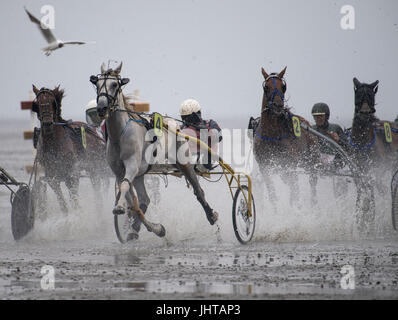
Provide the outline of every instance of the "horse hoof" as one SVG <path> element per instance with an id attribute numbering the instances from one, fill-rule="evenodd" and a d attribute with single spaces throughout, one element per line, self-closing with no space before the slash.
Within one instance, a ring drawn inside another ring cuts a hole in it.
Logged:
<path id="1" fill-rule="evenodd" d="M 160 225 L 161 230 L 158 234 L 159 237 L 164 237 L 166 233 L 166 231 L 163 225 Z"/>
<path id="2" fill-rule="evenodd" d="M 116 215 L 121 215 L 125 214 L 125 210 L 122 206 L 118 206 L 113 209 L 113 214 Z"/>
<path id="3" fill-rule="evenodd" d="M 212 225 L 216 224 L 215 223 L 218 219 L 218 213 L 215 211 L 214 210 L 211 214 L 207 214 L 207 218 L 210 224 Z"/>
<path id="4" fill-rule="evenodd" d="M 138 240 L 139 236 L 137 232 L 132 232 L 127 235 L 127 239 L 125 240 L 129 241 Z"/>
<path id="5" fill-rule="evenodd" d="M 163 225 L 159 224 L 152 224 L 152 227 L 151 232 L 155 233 L 157 236 L 161 238 L 165 236 L 166 235 L 166 231 Z"/>

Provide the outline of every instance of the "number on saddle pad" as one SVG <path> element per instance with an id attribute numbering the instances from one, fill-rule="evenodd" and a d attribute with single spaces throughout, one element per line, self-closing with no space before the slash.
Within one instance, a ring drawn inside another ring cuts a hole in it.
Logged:
<path id="1" fill-rule="evenodd" d="M 84 127 L 81 127 L 81 139 L 82 145 L 84 148 L 85 150 L 87 146 L 86 141 L 86 132 Z"/>
<path id="2" fill-rule="evenodd" d="M 294 116 L 292 117 L 293 127 L 294 133 L 296 137 L 301 137 L 301 130 L 300 121 L 298 117 Z"/>
<path id="3" fill-rule="evenodd" d="M 155 113 L 154 116 L 154 131 L 155 135 L 161 137 L 163 133 L 163 119 L 161 115 L 157 113 Z"/>
<path id="4" fill-rule="evenodd" d="M 385 134 L 386 142 L 388 143 L 392 143 L 392 136 L 390 124 L 387 122 L 384 123 Z"/>

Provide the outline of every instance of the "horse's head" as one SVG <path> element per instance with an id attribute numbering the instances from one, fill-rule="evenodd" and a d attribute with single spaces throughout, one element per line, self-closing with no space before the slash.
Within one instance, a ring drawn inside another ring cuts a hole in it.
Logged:
<path id="1" fill-rule="evenodd" d="M 36 112 L 39 119 L 42 127 L 47 127 L 52 125 L 55 123 L 62 121 L 61 112 L 61 102 L 65 91 L 59 89 L 59 86 L 52 90 L 45 88 L 38 89 L 34 84 L 33 86 L 33 90 L 37 98 L 32 102 L 32 111 Z"/>
<path id="2" fill-rule="evenodd" d="M 378 86 L 379 82 L 378 80 L 371 84 L 362 83 L 356 78 L 353 79 L 354 84 L 355 98 L 355 117 L 365 121 L 373 117 L 376 111 L 375 106 L 375 96 L 378 90 Z"/>
<path id="3" fill-rule="evenodd" d="M 90 82 L 95 85 L 97 93 L 97 112 L 100 117 L 103 118 L 108 114 L 108 111 L 113 111 L 115 107 L 119 104 L 119 94 L 121 93 L 123 86 L 129 82 L 129 78 L 121 78 L 120 74 L 122 67 L 122 63 L 114 70 L 112 69 L 106 69 L 105 64 L 102 64 L 101 69 L 101 74 L 96 76 L 90 76 Z"/>
<path id="4" fill-rule="evenodd" d="M 287 67 L 285 67 L 279 74 L 275 73 L 268 75 L 266 71 L 262 67 L 262 73 L 265 80 L 263 84 L 264 93 L 263 100 L 263 111 L 269 110 L 273 115 L 279 116 L 284 110 L 285 93 L 287 88 L 286 83 L 283 77 L 286 71 Z"/>

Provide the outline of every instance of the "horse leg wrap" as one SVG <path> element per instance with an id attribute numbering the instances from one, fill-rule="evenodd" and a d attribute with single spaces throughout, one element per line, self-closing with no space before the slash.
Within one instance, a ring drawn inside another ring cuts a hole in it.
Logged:
<path id="1" fill-rule="evenodd" d="M 152 223 L 147 220 L 142 210 L 138 205 L 138 201 L 137 197 L 134 197 L 134 208 L 138 215 L 139 220 L 142 222 L 148 231 L 148 232 L 152 232 L 156 234 L 156 235 L 160 237 L 164 237 L 165 235 L 165 228 L 160 224 Z"/>
<path id="2" fill-rule="evenodd" d="M 142 203 L 140 204 L 140 208 L 144 214 L 146 213 L 148 206 L 146 204 Z"/>

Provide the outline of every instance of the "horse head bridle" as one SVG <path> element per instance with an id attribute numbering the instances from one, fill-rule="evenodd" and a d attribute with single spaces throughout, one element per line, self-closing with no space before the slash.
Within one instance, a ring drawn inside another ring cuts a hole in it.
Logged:
<path id="1" fill-rule="evenodd" d="M 43 121 L 44 116 L 50 114 L 50 113 L 47 109 L 42 110 L 42 107 L 46 107 L 51 106 L 51 108 L 53 108 L 54 112 L 51 114 L 54 122 L 55 122 L 54 115 L 58 114 L 57 113 L 58 103 L 55 95 L 54 92 L 48 89 L 42 89 L 37 93 L 35 101 L 33 102 L 32 111 L 36 112 L 37 116 L 40 121 Z M 40 103 L 39 104 L 38 99 L 42 94 L 47 94 L 51 95 L 54 99 L 54 100 L 50 102 L 47 98 L 44 103 Z M 55 104 L 55 111 L 53 106 L 54 102 Z"/>
<path id="2" fill-rule="evenodd" d="M 370 114 L 372 114 L 376 113 L 375 104 L 375 94 L 372 89 L 373 88 L 363 86 L 359 88 L 358 88 L 355 93 L 355 113 L 358 114 L 362 114 L 361 109 L 365 101 L 366 102 L 367 102 L 370 108 L 371 109 Z"/>
<path id="3" fill-rule="evenodd" d="M 285 97 L 284 95 L 286 91 L 287 87 L 285 80 L 277 75 L 278 74 L 271 74 L 263 83 L 263 88 L 267 101 L 267 107 L 265 107 L 263 111 L 265 111 L 268 109 L 272 111 L 276 111 L 274 109 L 274 100 L 276 96 L 280 97 L 283 103 L 285 102 Z M 273 82 L 274 87 L 273 91 L 270 93 L 268 88 L 266 84 L 271 78 L 272 84 Z M 276 79 L 278 79 L 282 81 L 282 91 L 281 91 L 277 88 Z"/>
<path id="4" fill-rule="evenodd" d="M 107 101 L 107 105 L 106 109 L 112 112 L 116 111 L 118 106 L 118 96 L 122 90 L 122 87 L 127 84 L 130 80 L 127 78 L 121 78 L 120 75 L 110 72 L 109 72 L 95 76 L 94 75 L 90 77 L 90 82 L 96 87 L 97 97 L 97 104 L 98 106 L 98 101 L 102 96 L 106 97 Z M 118 84 L 118 88 L 115 91 L 114 95 L 109 94 L 106 84 L 108 80 L 116 80 Z M 99 80 L 104 80 L 100 87 L 96 86 Z M 100 92 L 104 90 L 106 92 Z"/>

